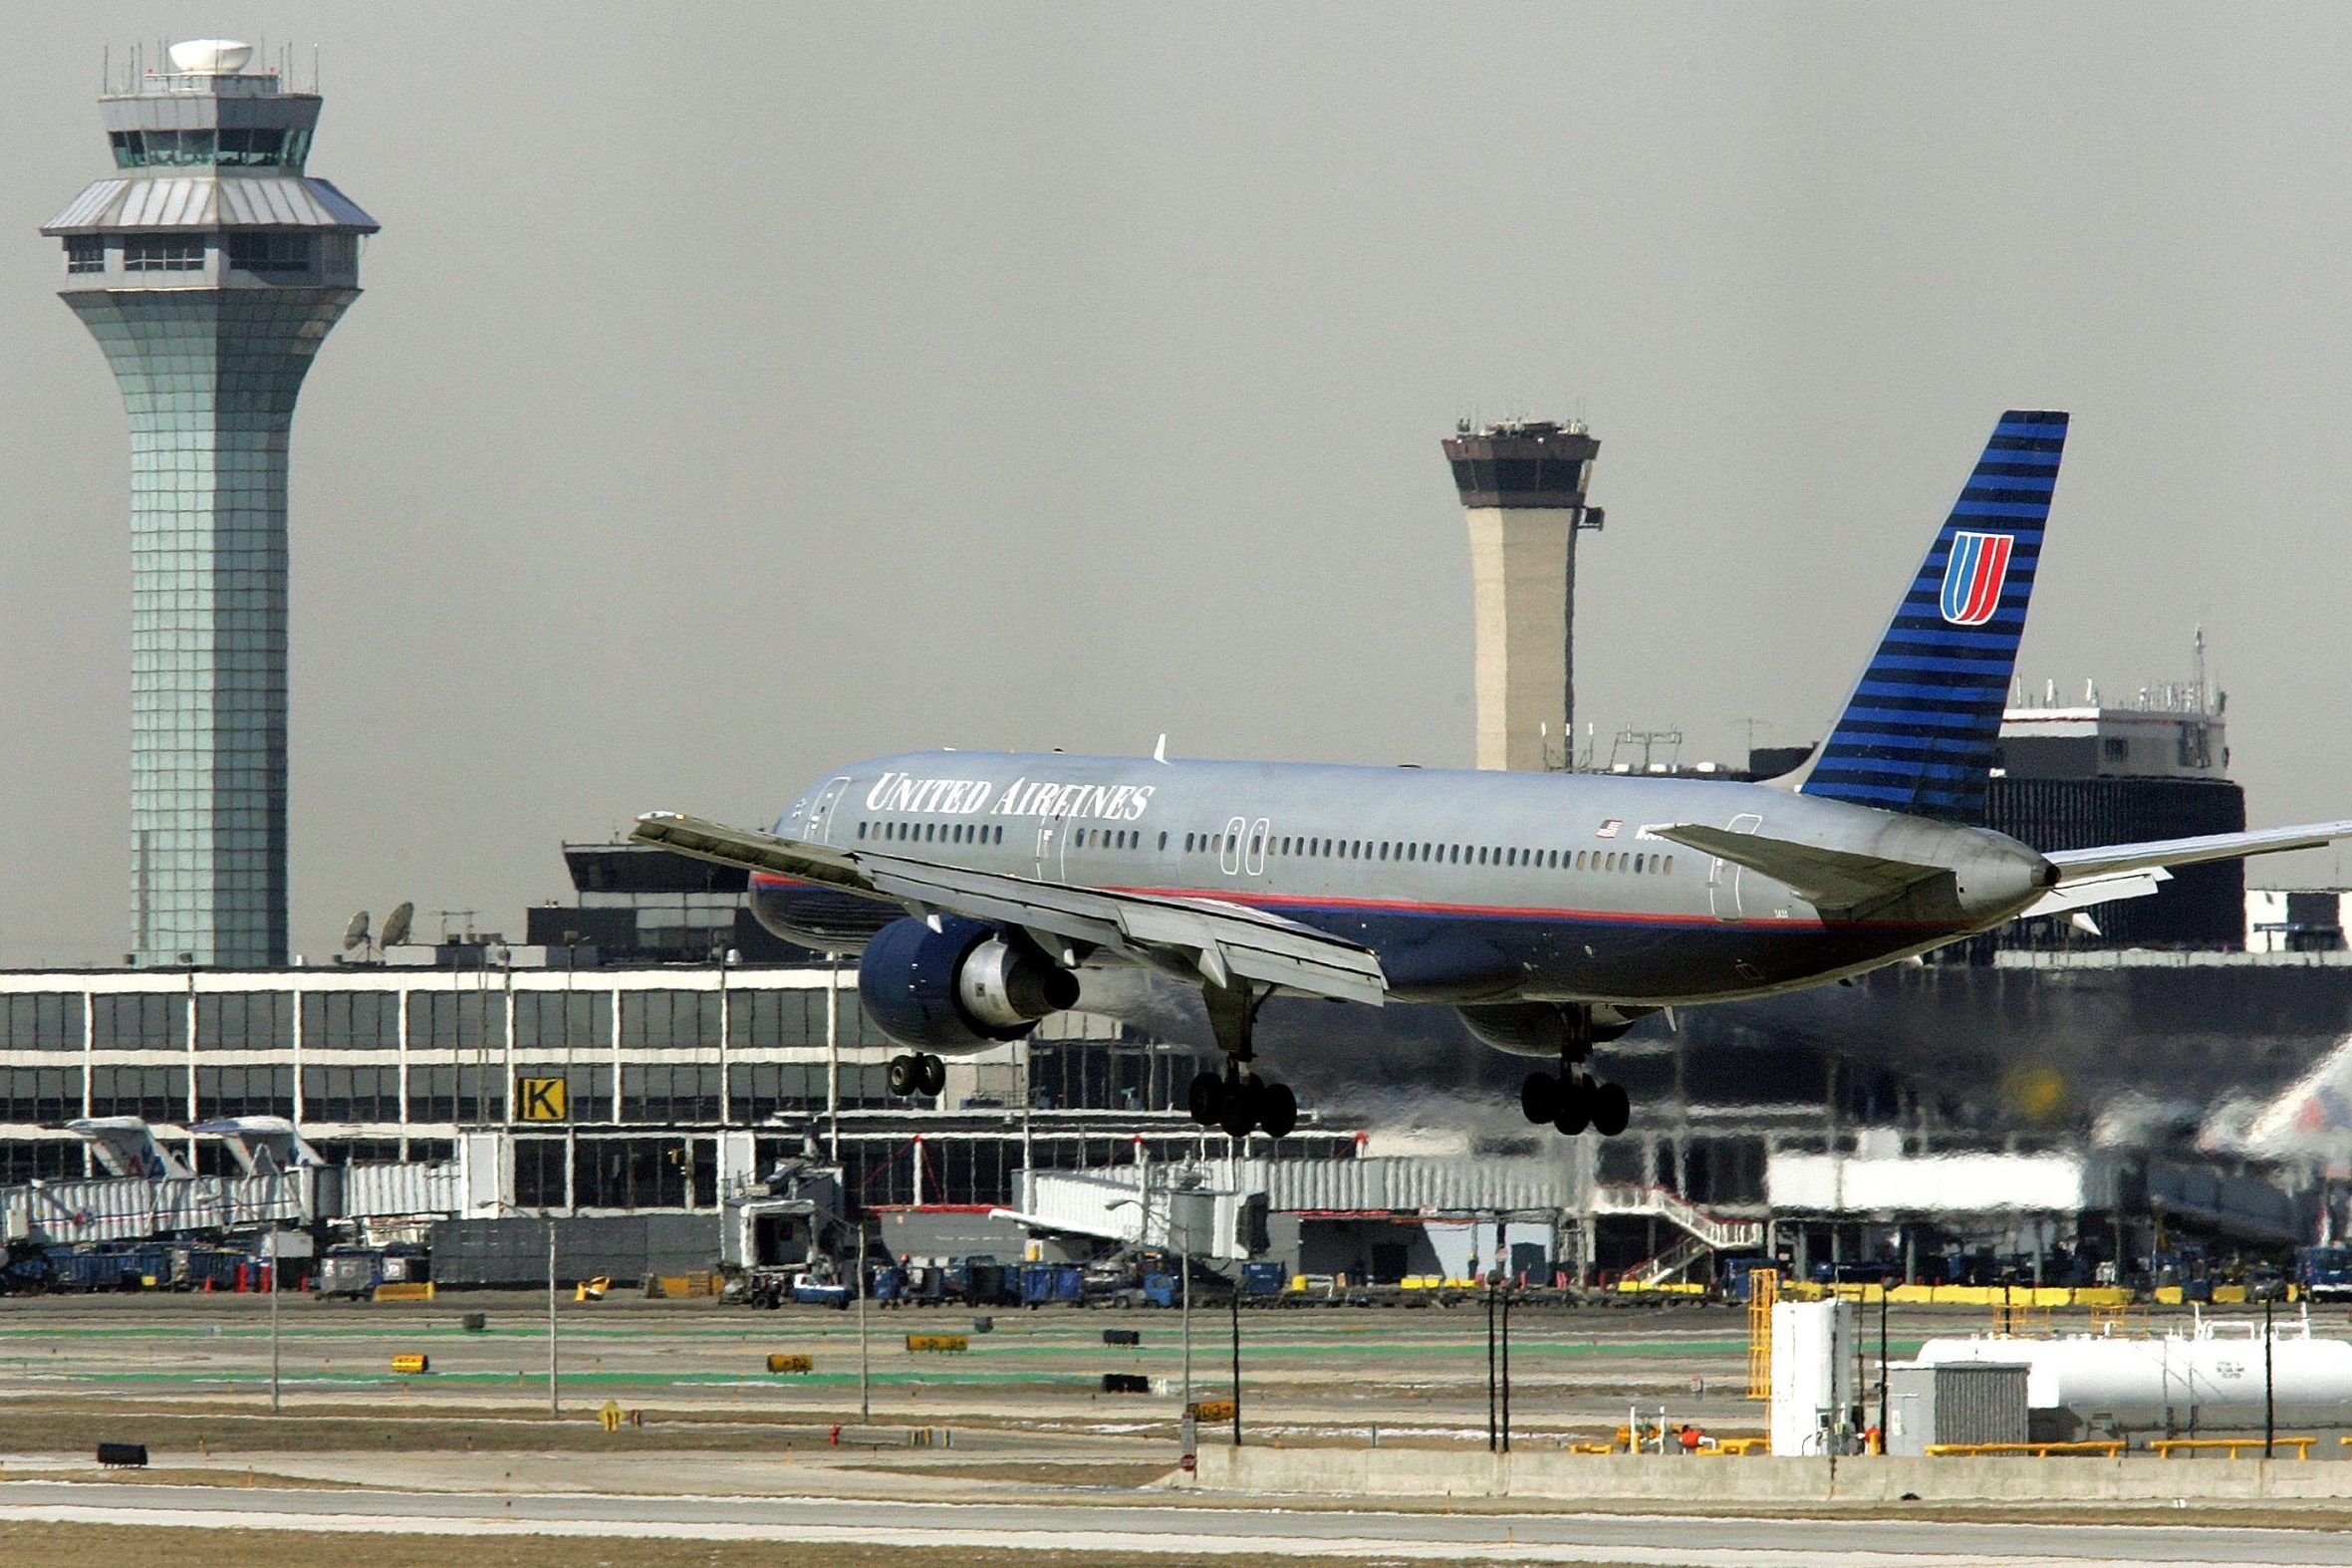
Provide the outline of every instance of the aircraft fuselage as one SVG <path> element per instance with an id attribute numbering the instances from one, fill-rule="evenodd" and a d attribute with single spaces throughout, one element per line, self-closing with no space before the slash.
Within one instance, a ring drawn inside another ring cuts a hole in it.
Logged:
<path id="1" fill-rule="evenodd" d="M 1396 1000 L 1464 1003 L 1563 1001 L 1651 1007 L 1766 994 L 1870 969 L 2002 922 L 2034 899 L 2045 865 L 2033 851 L 1997 833 L 1745 783 L 1685 778 L 935 751 L 856 763 L 813 784 L 775 826 L 779 838 L 1071 886 L 1249 905 L 1361 944 L 1376 953 Z M 1953 876 L 1880 908 L 1826 913 L 1759 871 L 1652 836 L 1647 829 L 1690 823 L 1952 869 Z M 853 950 L 905 910 L 817 885 L 754 873 L 751 907 L 772 930 L 819 948 Z"/>

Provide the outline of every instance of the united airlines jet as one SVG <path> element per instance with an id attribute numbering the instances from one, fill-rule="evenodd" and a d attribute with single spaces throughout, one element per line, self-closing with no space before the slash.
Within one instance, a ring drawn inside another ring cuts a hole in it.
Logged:
<path id="1" fill-rule="evenodd" d="M 2318 846 L 2352 834 L 2352 821 L 2047 854 L 1978 825 L 2066 430 L 2064 412 L 2004 413 L 1829 735 L 1797 773 L 1767 782 L 1168 759 L 931 751 L 858 762 L 817 779 L 766 834 L 660 812 L 640 819 L 636 839 L 750 872 L 751 908 L 769 929 L 816 948 L 860 952 L 860 996 L 878 1023 L 911 1049 L 890 1065 L 895 1093 L 937 1093 L 944 1053 L 985 1050 L 1076 1004 L 1084 967 L 1135 965 L 1198 986 L 1226 1066 L 1189 1086 L 1192 1116 L 1235 1137 L 1288 1134 L 1298 1114 L 1292 1092 L 1253 1071 L 1252 1024 L 1269 995 L 1452 1004 L 1474 1036 L 1496 1049 L 1557 1063 L 1526 1075 L 1521 1106 L 1529 1121 L 1613 1137 L 1628 1125 L 1627 1093 L 1586 1071 L 1592 1047 L 1664 1008 L 1768 995 L 1852 976 L 2015 919 L 2153 893 L 2169 866 Z"/>

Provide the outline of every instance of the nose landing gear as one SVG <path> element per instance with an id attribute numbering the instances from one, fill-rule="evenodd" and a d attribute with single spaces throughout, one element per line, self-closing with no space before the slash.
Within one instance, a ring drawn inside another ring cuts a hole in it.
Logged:
<path id="1" fill-rule="evenodd" d="M 927 1052 L 897 1055 L 888 1063 L 887 1080 L 891 1094 L 903 1097 L 917 1095 L 937 1096 L 944 1088 L 944 1064 L 940 1058 Z"/>

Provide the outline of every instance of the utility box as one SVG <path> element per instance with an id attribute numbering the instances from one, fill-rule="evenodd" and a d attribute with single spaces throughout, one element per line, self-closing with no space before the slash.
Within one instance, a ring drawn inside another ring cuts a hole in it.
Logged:
<path id="1" fill-rule="evenodd" d="M 1899 1364 L 1889 1366 L 1885 1450 L 1891 1456 L 1921 1457 L 1932 1444 L 2020 1443 L 2028 1441 L 2027 1366 L 2021 1363 L 1958 1362 L 1937 1365 Z"/>
<path id="2" fill-rule="evenodd" d="M 1857 1312 L 1854 1302 L 1833 1299 L 1819 1302 L 1776 1302 L 1771 1311 L 1771 1395 L 1768 1425 L 1773 1455 L 1820 1455 L 1854 1451 Z"/>

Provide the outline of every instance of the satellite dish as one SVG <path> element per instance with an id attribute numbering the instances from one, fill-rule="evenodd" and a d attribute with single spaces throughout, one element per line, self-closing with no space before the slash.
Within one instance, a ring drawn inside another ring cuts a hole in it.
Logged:
<path id="1" fill-rule="evenodd" d="M 353 916 L 348 924 L 342 940 L 342 949 L 348 952 L 369 940 L 370 914 L 364 910 Z"/>
<path id="2" fill-rule="evenodd" d="M 379 945 L 385 948 L 404 942 L 409 936 L 413 914 L 412 902 L 403 902 L 388 915 L 382 928 Z"/>

